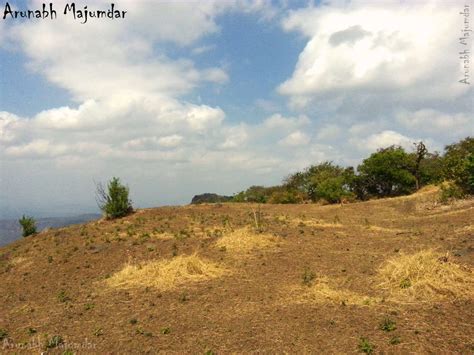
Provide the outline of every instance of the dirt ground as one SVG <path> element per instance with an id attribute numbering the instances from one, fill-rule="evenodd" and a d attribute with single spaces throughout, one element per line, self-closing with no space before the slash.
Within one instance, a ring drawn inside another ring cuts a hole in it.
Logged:
<path id="1" fill-rule="evenodd" d="M 223 204 L 145 209 L 115 221 L 100 221 L 47 231 L 0 248 L 0 353 L 35 353 L 84 354 L 200 353 L 205 354 L 248 353 L 448 353 L 474 354 L 474 289 L 471 281 L 474 264 L 474 199 L 444 205 L 436 203 L 436 190 L 428 190 L 412 196 L 350 204 L 344 206 Z M 400 290 L 381 289 L 380 269 L 390 259 L 427 250 L 440 255 L 439 263 L 456 267 L 466 276 L 458 282 L 459 292 L 440 291 L 435 287 L 428 286 L 431 295 L 421 299 L 403 298 L 404 289 L 410 290 L 410 280 L 400 280 Z M 173 259 L 186 261 L 188 256 L 194 256 L 200 265 L 180 264 L 173 276 Z M 161 286 L 159 277 L 168 277 L 166 287 Z M 133 284 L 122 282 L 128 277 L 136 277 Z M 165 261 L 169 267 L 165 273 L 160 267 Z M 214 271 L 208 275 L 206 265 L 211 265 Z M 231 244 L 233 236 L 241 241 Z M 128 264 L 130 273 L 123 272 Z"/>

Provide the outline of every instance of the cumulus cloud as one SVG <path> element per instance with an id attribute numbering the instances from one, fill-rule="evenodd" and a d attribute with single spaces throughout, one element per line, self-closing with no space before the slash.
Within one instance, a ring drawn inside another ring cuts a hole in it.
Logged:
<path id="1" fill-rule="evenodd" d="M 378 149 L 388 147 L 393 145 L 405 147 L 403 148 L 407 149 L 411 149 L 413 146 L 413 142 L 417 141 L 416 139 L 410 138 L 403 135 L 399 133 L 390 130 L 386 130 L 376 134 L 373 134 L 368 137 L 366 142 L 360 142 L 359 148 L 374 151 Z"/>
<path id="2" fill-rule="evenodd" d="M 474 134 L 474 115 L 467 113 L 446 113 L 431 109 L 422 109 L 413 112 L 407 111 L 398 112 L 396 116 L 398 122 L 408 129 L 415 131 L 422 131 L 426 133 L 439 135 L 440 134 L 454 136 L 461 134 L 470 135 Z"/>
<path id="3" fill-rule="evenodd" d="M 283 139 L 279 141 L 279 145 L 280 144 L 284 146 L 299 146 L 308 144 L 310 140 L 310 137 L 304 133 L 300 131 L 295 131 L 290 134 Z"/>
<path id="4" fill-rule="evenodd" d="M 453 3 L 419 2 L 401 4 L 397 2 L 370 3 L 354 1 L 342 8 L 331 6 L 310 7 L 291 12 L 283 21 L 282 26 L 287 31 L 298 31 L 309 39 L 306 46 L 300 55 L 292 76 L 278 87 L 280 93 L 289 97 L 294 105 L 302 107 L 326 95 L 340 96 L 349 95 L 356 95 L 364 99 L 369 95 L 380 100 L 381 94 L 396 95 L 396 100 L 406 102 L 433 99 L 445 100 L 461 96 L 470 89 L 465 85 L 459 85 L 457 78 L 460 74 L 455 35 L 452 29 L 459 27 L 459 6 Z"/>

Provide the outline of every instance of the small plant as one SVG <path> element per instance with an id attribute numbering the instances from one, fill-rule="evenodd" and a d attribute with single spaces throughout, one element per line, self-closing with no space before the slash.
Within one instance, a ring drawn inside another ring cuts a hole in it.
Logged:
<path id="1" fill-rule="evenodd" d="M 131 200 L 129 198 L 129 188 L 121 184 L 119 178 L 114 177 L 109 182 L 107 186 L 107 192 L 101 183 L 96 185 L 96 197 L 97 203 L 107 219 L 113 219 L 125 216 L 133 211 Z"/>
<path id="2" fill-rule="evenodd" d="M 7 338 L 8 337 L 8 333 L 5 329 L 1 328 L 0 329 L 0 341 L 1 341 Z"/>
<path id="3" fill-rule="evenodd" d="M 28 329 L 28 333 L 29 335 L 33 335 L 37 333 L 37 330 L 35 328 L 29 327 Z"/>
<path id="4" fill-rule="evenodd" d="M 400 288 L 405 289 L 409 288 L 410 286 L 411 288 L 411 281 L 407 278 L 403 279 L 400 283 Z"/>
<path id="5" fill-rule="evenodd" d="M 20 218 L 19 223 L 23 229 L 22 233 L 23 237 L 27 237 L 36 233 L 37 232 L 36 225 L 36 220 L 32 217 L 23 215 L 21 219 Z"/>
<path id="6" fill-rule="evenodd" d="M 149 332 L 142 330 L 144 329 L 138 328 L 136 331 L 137 334 L 143 335 L 145 336 L 150 337 L 153 335 L 151 334 L 153 333 Z"/>
<path id="7" fill-rule="evenodd" d="M 311 285 L 313 280 L 314 280 L 315 276 L 314 272 L 308 269 L 305 269 L 305 270 L 302 277 L 303 281 L 302 280 L 303 285 L 308 286 L 310 286 Z"/>
<path id="8" fill-rule="evenodd" d="M 374 351 L 374 346 L 367 338 L 361 337 L 358 346 L 359 350 L 367 354 L 372 354 Z"/>
<path id="9" fill-rule="evenodd" d="M 392 320 L 386 316 L 380 325 L 380 329 L 386 332 L 388 332 L 392 331 L 396 329 L 396 323 Z"/>
<path id="10" fill-rule="evenodd" d="M 101 328 L 97 328 L 94 332 L 93 334 L 98 337 L 99 336 L 103 335 L 104 333 L 103 329 Z"/>
<path id="11" fill-rule="evenodd" d="M 57 296 L 59 301 L 62 303 L 64 303 L 70 300 L 70 297 L 67 295 L 65 290 L 61 290 L 58 294 Z"/>
<path id="12" fill-rule="evenodd" d="M 136 325 L 138 322 L 139 321 L 135 318 L 132 319 L 128 322 L 132 325 Z"/>
<path id="13" fill-rule="evenodd" d="M 54 335 L 54 336 L 47 340 L 46 347 L 48 349 L 50 349 L 55 348 L 64 343 L 64 339 L 59 335 Z"/>
<path id="14" fill-rule="evenodd" d="M 171 331 L 170 327 L 165 327 L 161 329 L 161 334 L 164 334 L 165 335 L 170 333 Z"/>
<path id="15" fill-rule="evenodd" d="M 179 301 L 182 303 L 184 303 L 188 301 L 189 299 L 188 295 L 185 293 L 184 293 L 179 297 Z"/>
<path id="16" fill-rule="evenodd" d="M 85 304 L 84 308 L 86 311 L 89 310 L 93 309 L 95 306 L 93 303 L 89 303 Z"/>
<path id="17" fill-rule="evenodd" d="M 64 355 L 74 355 L 74 352 L 71 350 L 66 350 L 61 354 Z"/>
<path id="18" fill-rule="evenodd" d="M 395 336 L 391 338 L 389 342 L 392 345 L 397 345 L 401 343 L 401 338 L 399 336 Z"/>
<path id="19" fill-rule="evenodd" d="M 258 205 L 257 210 L 252 210 L 253 217 L 256 231 L 261 232 L 263 231 L 262 224 L 263 219 L 263 215 L 261 211 L 261 207 L 262 206 Z"/>

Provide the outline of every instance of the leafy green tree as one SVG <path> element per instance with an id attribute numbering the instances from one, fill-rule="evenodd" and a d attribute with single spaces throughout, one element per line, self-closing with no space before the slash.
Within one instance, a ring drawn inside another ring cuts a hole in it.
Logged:
<path id="1" fill-rule="evenodd" d="M 97 186 L 96 196 L 99 207 L 103 212 L 106 218 L 109 219 L 119 218 L 125 216 L 133 211 L 132 203 L 129 197 L 129 188 L 121 184 L 119 178 L 114 177 L 109 181 L 106 192 L 104 188 L 100 182 Z"/>
<path id="2" fill-rule="evenodd" d="M 338 202 L 343 198 L 352 195 L 350 188 L 352 179 L 354 175 L 353 168 L 345 168 L 335 165 L 331 162 L 324 162 L 317 165 L 312 165 L 303 172 L 298 172 L 286 178 L 284 184 L 287 188 L 299 191 L 303 193 L 313 201 L 317 201 L 323 199 L 328 202 L 333 203 Z"/>
<path id="3" fill-rule="evenodd" d="M 419 177 L 420 187 L 430 184 L 434 184 L 439 183 L 443 181 L 443 157 L 437 152 L 432 153 L 427 153 L 423 160 L 421 161 L 420 166 L 420 175 Z"/>
<path id="4" fill-rule="evenodd" d="M 472 161 L 474 153 L 474 138 L 468 137 L 459 142 L 445 147 L 445 153 L 443 158 L 444 174 L 445 179 L 452 181 L 466 194 L 474 194 L 474 188 L 472 184 L 473 174 Z"/>
<path id="5" fill-rule="evenodd" d="M 359 174 L 355 183 L 359 197 L 365 198 L 368 197 L 384 197 L 408 194 L 414 191 L 416 187 L 416 179 L 412 172 L 414 170 L 413 159 L 405 151 L 402 147 L 396 146 L 380 149 L 375 153 L 371 154 L 358 168 Z"/>
<path id="6" fill-rule="evenodd" d="M 23 237 L 27 237 L 36 233 L 37 231 L 36 224 L 36 220 L 32 217 L 23 215 L 21 219 L 19 219 L 19 223 L 22 227 L 23 231 L 22 233 Z"/>

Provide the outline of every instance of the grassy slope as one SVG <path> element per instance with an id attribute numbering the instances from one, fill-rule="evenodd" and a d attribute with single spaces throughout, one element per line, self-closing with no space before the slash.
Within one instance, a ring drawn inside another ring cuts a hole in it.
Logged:
<path id="1" fill-rule="evenodd" d="M 380 288 L 379 269 L 389 258 L 430 249 L 448 256 L 449 265 L 460 265 L 467 278 L 472 276 L 474 242 L 473 238 L 474 200 L 468 200 L 448 206 L 434 205 L 436 191 L 428 190 L 413 196 L 339 206 L 291 205 L 262 205 L 264 235 L 252 233 L 254 205 L 234 204 L 169 207 L 143 210 L 118 221 L 101 221 L 49 231 L 0 248 L 0 329 L 6 330 L 9 344 L 31 343 L 45 345 L 45 340 L 59 334 L 67 344 L 49 351 L 62 353 L 66 347 L 86 346 L 76 352 L 125 352 L 129 353 L 182 352 L 204 353 L 207 349 L 219 353 L 259 351 L 269 353 L 288 351 L 357 352 L 361 336 L 367 338 L 377 352 L 474 352 L 474 315 L 472 283 L 466 283 L 464 296 L 449 292 L 416 301 L 407 298 L 393 299 Z M 131 275 L 139 275 L 142 284 L 124 288 L 113 282 L 127 264 L 133 266 Z M 239 243 L 225 244 L 227 237 L 244 238 L 246 234 L 266 240 L 256 242 L 257 248 L 248 249 L 249 239 L 242 239 L 243 248 L 238 248 Z M 380 323 L 387 317 L 396 323 L 396 329 L 389 332 L 380 329 Z M 168 276 L 177 282 L 174 287 L 160 288 L 159 278 Z M 172 265 L 164 276 L 160 265 Z M 401 342 L 395 345 L 389 343 L 397 337 Z M 200 260 L 184 257 L 195 254 Z"/>

